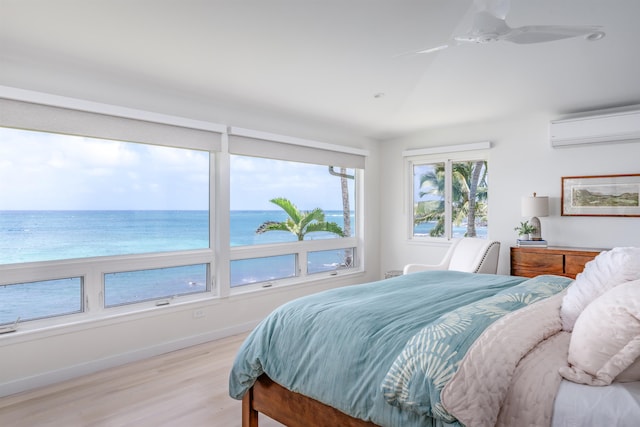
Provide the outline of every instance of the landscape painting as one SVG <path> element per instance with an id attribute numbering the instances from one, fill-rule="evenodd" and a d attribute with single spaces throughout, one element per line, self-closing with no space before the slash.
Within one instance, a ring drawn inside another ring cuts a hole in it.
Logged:
<path id="1" fill-rule="evenodd" d="M 640 216 L 640 174 L 631 174 L 627 175 L 586 176 L 574 177 L 562 177 L 562 191 L 561 214 L 571 216 Z"/>

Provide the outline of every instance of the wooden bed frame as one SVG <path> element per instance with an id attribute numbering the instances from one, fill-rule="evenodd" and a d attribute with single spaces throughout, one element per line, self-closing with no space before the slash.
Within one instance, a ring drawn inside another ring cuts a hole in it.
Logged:
<path id="1" fill-rule="evenodd" d="M 376 425 L 350 416 L 334 408 L 306 396 L 290 391 L 274 382 L 264 374 L 259 377 L 254 385 L 244 396 L 242 402 L 242 427 L 259 427 L 258 414 L 259 412 L 289 427 L 333 427 L 337 426 L 344 427 L 375 427 Z"/>

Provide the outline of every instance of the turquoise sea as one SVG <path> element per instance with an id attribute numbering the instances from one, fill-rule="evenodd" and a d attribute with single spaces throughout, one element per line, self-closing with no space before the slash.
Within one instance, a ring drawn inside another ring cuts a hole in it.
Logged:
<path id="1" fill-rule="evenodd" d="M 115 255 L 122 255 L 209 248 L 209 215 L 207 211 L 0 211 L 0 264 L 6 264 Z M 105 306 L 115 306 L 131 301 L 139 301 L 202 292 L 206 285 L 206 267 L 202 265 L 173 268 L 108 274 L 105 278 Z M 82 286 L 80 278 L 67 278 L 51 281 L 0 286 L 0 324 L 11 322 L 20 315 L 24 319 L 79 312 L 82 308 Z M 265 221 L 283 221 L 287 215 L 282 211 L 231 211 L 229 227 L 231 246 L 240 246 L 295 241 L 295 236 L 286 232 L 269 232 L 258 235 L 254 231 Z M 293 275 L 293 257 L 283 257 L 242 261 L 232 266 L 230 279 L 233 286 L 268 280 L 274 272 L 283 276 Z M 334 268 L 339 256 L 334 251 L 310 256 L 309 271 L 321 271 Z M 342 211 L 325 211 L 326 220 L 343 225 Z M 312 233 L 307 238 L 319 239 L 332 237 L 329 233 Z M 352 228 L 355 229 L 355 220 L 352 214 Z"/>

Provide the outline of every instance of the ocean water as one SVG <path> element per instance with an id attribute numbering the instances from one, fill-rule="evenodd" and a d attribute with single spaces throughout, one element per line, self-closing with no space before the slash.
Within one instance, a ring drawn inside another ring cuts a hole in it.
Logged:
<path id="1" fill-rule="evenodd" d="M 436 226 L 435 222 L 428 222 L 426 223 L 422 223 L 414 226 L 414 236 L 426 237 L 430 237 L 430 231 Z M 452 238 L 460 238 L 465 237 L 468 228 L 464 225 L 459 226 L 452 226 Z M 477 237 L 482 238 L 487 238 L 488 232 L 488 228 L 485 226 L 476 226 L 476 233 Z"/>
<path id="2" fill-rule="evenodd" d="M 0 211 L 0 264 L 7 264 L 104 256 L 209 248 L 209 217 L 207 211 Z M 207 269 L 205 265 L 189 266 L 107 274 L 105 278 L 104 300 L 107 307 L 145 300 L 202 292 L 206 289 Z M 65 278 L 38 282 L 0 286 L 0 324 L 13 322 L 18 315 L 24 320 L 82 311 L 82 284 L 80 278 Z M 287 232 L 269 232 L 258 235 L 255 231 L 265 221 L 283 221 L 287 215 L 282 211 L 231 211 L 229 224 L 231 247 L 295 241 L 297 237 Z M 292 255 L 232 262 L 230 284 L 235 286 L 295 275 L 295 259 Z M 309 254 L 308 272 L 333 270 L 344 258 L 344 251 L 327 251 Z M 342 211 L 325 211 L 326 220 L 343 225 Z M 334 237 L 328 233 L 311 233 L 307 238 L 318 239 Z M 352 228 L 355 228 L 355 220 L 352 214 Z"/>
<path id="3" fill-rule="evenodd" d="M 170 251 L 205 248 L 209 247 L 208 212 L 204 211 L 0 211 L 0 264 L 93 257 L 98 256 L 147 253 L 161 251 Z"/>

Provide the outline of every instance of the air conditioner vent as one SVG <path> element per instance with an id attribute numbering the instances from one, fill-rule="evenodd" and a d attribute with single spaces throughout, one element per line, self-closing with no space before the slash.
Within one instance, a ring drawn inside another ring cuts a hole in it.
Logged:
<path id="1" fill-rule="evenodd" d="M 554 121 L 550 122 L 550 139 L 552 147 L 559 147 L 586 144 L 631 141 L 636 140 L 640 141 L 640 110 L 635 110 L 586 116 Z"/>

